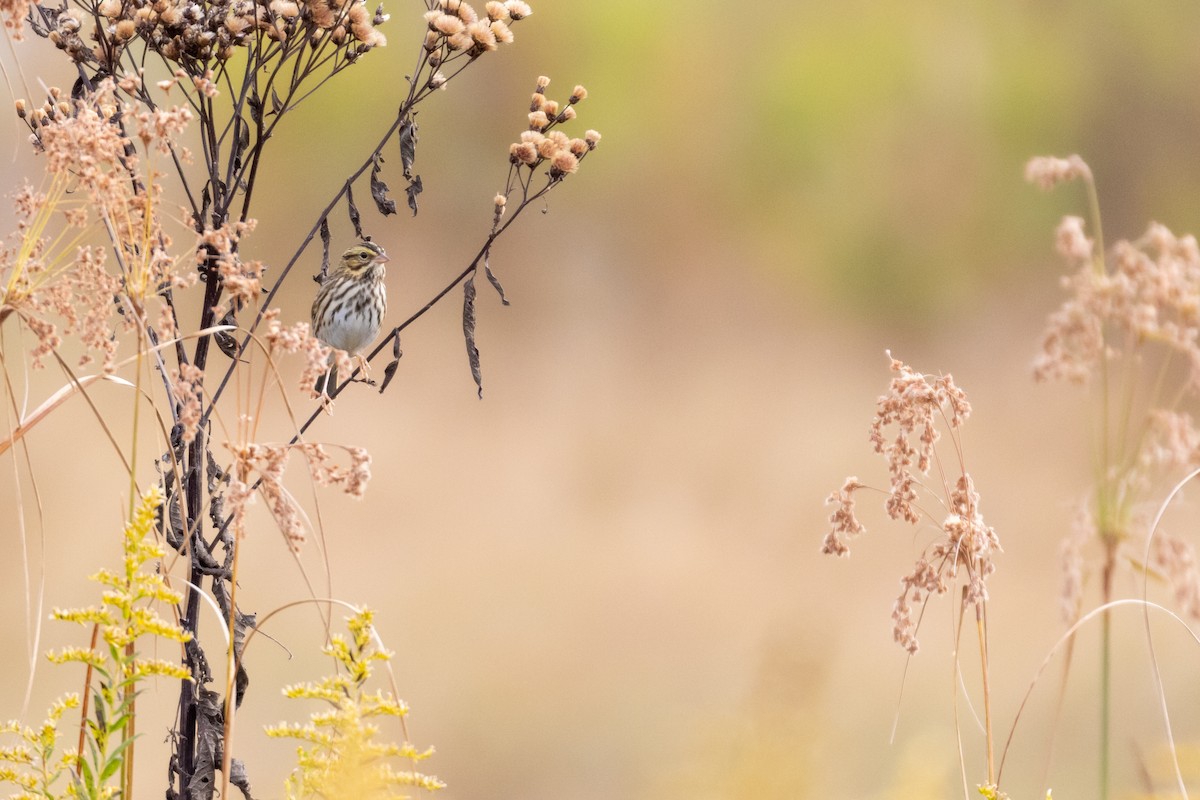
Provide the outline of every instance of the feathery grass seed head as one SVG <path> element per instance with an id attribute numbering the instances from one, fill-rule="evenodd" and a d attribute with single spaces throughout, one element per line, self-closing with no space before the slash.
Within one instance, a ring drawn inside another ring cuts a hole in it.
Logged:
<path id="1" fill-rule="evenodd" d="M 986 579 L 994 570 L 994 555 L 1001 550 L 996 531 L 985 523 L 979 509 L 979 496 L 965 465 L 960 430 L 971 411 L 966 396 L 949 375 L 933 376 L 918 373 L 889 354 L 893 376 L 886 393 L 879 398 L 868 436 L 874 450 L 885 457 L 892 482 L 884 505 L 889 517 L 915 525 L 924 519 L 938 527 L 942 535 L 923 550 L 910 572 L 901 579 L 901 591 L 893 607 L 894 640 L 910 653 L 917 652 L 915 608 L 931 596 L 944 594 L 963 572 L 966 601 L 980 607 L 987 599 Z M 822 553 L 839 556 L 849 555 L 849 541 L 866 530 L 856 515 L 855 493 L 868 487 L 852 476 L 825 501 L 836 508 L 829 516 L 830 528 L 822 543 Z M 940 493 L 926 486 L 925 480 L 935 465 L 942 477 Z M 946 456 L 936 448 L 944 432 L 953 445 Z M 944 512 L 936 519 L 928 509 L 933 502 Z M 956 475 L 952 484 L 946 482 Z"/>

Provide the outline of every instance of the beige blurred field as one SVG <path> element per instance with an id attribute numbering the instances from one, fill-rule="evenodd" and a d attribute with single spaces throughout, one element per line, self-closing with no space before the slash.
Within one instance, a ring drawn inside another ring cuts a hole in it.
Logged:
<path id="1" fill-rule="evenodd" d="M 932 603 L 912 662 L 891 641 L 890 610 L 902 576 L 933 533 L 895 526 L 875 507 L 848 562 L 820 556 L 828 495 L 849 474 L 886 486 L 886 469 L 865 438 L 876 398 L 888 383 L 886 349 L 924 372 L 951 372 L 975 405 L 965 436 L 968 462 L 1005 551 L 990 585 L 995 708 L 1002 742 L 1031 679 L 1063 630 L 1058 613 L 1059 543 L 1090 480 L 1088 394 L 1075 388 L 1033 384 L 1029 368 L 1046 315 L 1061 300 L 1052 236 L 1060 215 L 1084 210 L 1078 186 L 1044 195 L 1021 179 L 1028 156 L 1080 152 L 1098 176 L 1108 238 L 1135 237 L 1154 219 L 1181 233 L 1200 229 L 1200 161 L 1197 156 L 1200 8 L 1168 4 L 1017 3 L 983 7 L 938 0 L 850 4 L 576 3 L 542 0 L 509 49 L 470 71 L 422 109 L 418 168 L 427 186 L 418 218 L 369 216 L 368 227 L 391 253 L 389 323 L 402 321 L 462 269 L 480 245 L 536 75 L 551 75 L 551 97 L 587 85 L 578 125 L 602 132 L 601 148 L 492 254 L 512 305 L 506 308 L 482 285 L 477 315 L 485 394 L 477 399 L 464 352 L 457 293 L 405 333 L 400 371 L 385 395 L 353 391 L 312 431 L 315 439 L 368 445 L 375 477 L 364 501 L 321 495 L 333 596 L 377 608 L 416 744 L 438 747 L 429 769 L 447 782 L 445 800 L 651 798 L 962 797 L 954 723 L 952 605 Z M 86 407 L 71 404 L 28 439 L 43 521 L 25 508 L 31 553 L 18 540 L 15 482 L 30 501 L 29 465 L 5 455 L 0 487 L 5 543 L 0 718 L 20 715 L 28 669 L 24 574 L 44 561 L 47 607 L 88 602 L 87 575 L 116 560 L 125 486 Z M 358 120 L 390 118 L 419 30 L 420 3 L 390 3 L 389 47 L 351 72 L 279 136 L 250 250 L 269 263 L 281 263 L 377 132 Z M 1053 724 L 1061 660 L 1050 665 L 1018 727 L 1004 780 L 1013 797 L 1038 797 L 1044 776 L 1062 799 L 1096 794 L 1097 631 L 1085 630 L 1057 725 Z M 252 684 L 237 725 L 257 798 L 279 797 L 291 747 L 259 736 L 261 725 L 308 712 L 279 696 L 278 686 L 321 674 L 319 618 L 307 608 L 282 615 L 248 662 Z M 1139 611 L 1116 617 L 1114 776 L 1120 791 L 1135 792 L 1165 742 Z M 262 613 L 308 593 L 284 545 L 263 514 L 245 544 L 240 604 Z M 1176 628 L 1153 626 L 1177 740 L 1200 741 L 1195 649 Z M 70 83 L 69 73 L 35 40 L 2 56 L 31 86 Z M 139 779 L 146 798 L 161 792 L 167 766 L 153 763 L 168 723 L 144 726 Z M 4 187 L 39 171 L 14 123 L 3 125 Z M 66 669 L 40 665 L 30 718 L 75 680 Z M 958 694 L 970 782 L 982 781 L 982 737 Z M 287 319 L 306 319 L 311 287 L 302 279 L 280 301 Z M 965 651 L 963 684 L 978 703 L 976 654 Z M 49 626 L 39 646 L 77 642 L 82 633 Z M 322 553 L 312 541 L 303 562 L 320 581 Z M 170 708 L 175 687 L 164 684 L 148 696 Z M 1141 585 L 1127 574 L 1119 590 L 1135 597 Z M 1195 531 L 1185 500 L 1178 531 Z M 129 404 L 113 392 L 112 414 Z M 282 437 L 287 419 L 266 422 Z"/>

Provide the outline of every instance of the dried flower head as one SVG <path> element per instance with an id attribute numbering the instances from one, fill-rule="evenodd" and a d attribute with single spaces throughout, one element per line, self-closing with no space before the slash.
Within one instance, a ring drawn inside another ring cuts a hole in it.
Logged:
<path id="1" fill-rule="evenodd" d="M 532 143 L 525 142 L 510 144 L 510 161 L 515 164 L 522 164 L 531 166 L 539 161 L 539 156 L 537 150 Z"/>
<path id="2" fill-rule="evenodd" d="M 14 41 L 23 41 L 24 22 L 29 13 L 32 2 L 28 0 L 4 0 L 0 5 L 0 13 L 3 17 L 5 27 Z"/>
<path id="3" fill-rule="evenodd" d="M 1195 619 L 1200 619 L 1200 566 L 1198 566 L 1195 549 L 1188 539 L 1174 534 L 1159 532 L 1154 537 L 1151 555 L 1151 564 L 1160 574 L 1164 575 L 1174 595 L 1175 601 L 1181 612 Z"/>
<path id="4" fill-rule="evenodd" d="M 362 498 L 370 477 L 370 457 L 365 449 L 353 447 L 343 447 L 349 458 L 349 466 L 339 466 L 320 444 L 299 442 L 295 444 L 269 443 L 249 443 L 227 446 L 234 455 L 233 477 L 226 495 L 226 505 L 232 513 L 234 530 L 243 535 L 246 508 L 253 500 L 252 486 L 256 483 L 289 547 L 298 552 L 306 537 L 304 515 L 282 482 L 290 455 L 297 451 L 306 457 L 311 478 L 319 486 L 335 486 L 351 497 Z"/>
<path id="5" fill-rule="evenodd" d="M 822 551 L 826 555 L 848 556 L 850 551 L 846 541 L 863 532 L 865 528 L 855 515 L 855 503 L 853 493 L 865 486 L 852 476 L 847 478 L 842 488 L 830 494 L 826 501 L 826 505 L 835 505 L 836 508 L 829 518 L 831 529 L 824 539 Z"/>
<path id="6" fill-rule="evenodd" d="M 1035 157 L 1026 164 L 1025 177 L 1028 182 L 1033 183 L 1043 190 L 1048 190 L 1061 183 L 1082 178 L 1091 182 L 1092 175 L 1089 168 L 1080 156 L 1072 155 L 1066 158 L 1046 157 Z"/>
<path id="7" fill-rule="evenodd" d="M 182 364 L 179 369 L 172 372 L 172 387 L 179 422 L 182 426 L 182 439 L 185 444 L 192 442 L 198 433 L 202 410 L 203 394 L 203 371 L 190 364 Z"/>
<path id="8" fill-rule="evenodd" d="M 503 44 L 511 44 L 514 40 L 514 35 L 511 29 L 507 23 L 501 20 L 495 20 L 489 23 L 489 29 L 495 40 L 496 41 Z"/>
<path id="9" fill-rule="evenodd" d="M 902 362 L 892 358 L 891 369 L 895 373 L 887 393 L 879 398 L 875 417 L 870 428 L 870 440 L 876 452 L 884 455 L 888 463 L 892 481 L 887 504 L 888 515 L 895 519 L 902 519 L 915 524 L 921 517 L 913 504 L 917 498 L 915 487 L 919 482 L 917 473 L 927 475 L 933 462 L 936 443 L 941 435 L 938 429 L 939 420 L 947 424 L 952 432 L 957 430 L 970 415 L 970 406 L 963 392 L 955 385 L 951 375 L 932 377 L 914 372 Z M 887 429 L 894 426 L 896 430 L 895 438 L 890 438 Z"/>
<path id="10" fill-rule="evenodd" d="M 450 61 L 463 57 L 474 59 L 487 52 L 496 50 L 498 45 L 511 43 L 514 39 L 509 23 L 519 18 L 511 15 L 504 3 L 490 2 L 485 5 L 485 15 L 482 19 L 470 4 L 456 0 L 440 0 L 424 16 L 428 27 L 423 46 L 427 54 L 428 64 L 434 69 Z M 430 83 L 431 88 L 438 88 L 447 80 L 443 77 L 440 81 Z"/>
<path id="11" fill-rule="evenodd" d="M 993 555 L 1001 549 L 995 531 L 985 523 L 979 509 L 979 496 L 964 465 L 959 429 L 971 412 L 965 395 L 949 375 L 935 377 L 915 372 L 901 361 L 891 358 L 892 379 L 887 392 L 877 400 L 877 410 L 870 429 L 870 440 L 876 452 L 886 456 L 892 480 L 885 505 L 888 515 L 915 525 L 924 520 L 937 526 L 942 535 L 922 551 L 912 571 L 901 579 L 901 590 L 893 609 L 894 639 L 911 654 L 917 651 L 915 607 L 932 595 L 943 594 L 962 575 L 966 589 L 966 601 L 979 607 L 987 600 L 986 579 L 994 570 Z M 829 517 L 830 529 L 823 540 L 822 553 L 840 556 L 849 555 L 849 541 L 865 530 L 855 513 L 855 493 L 867 487 L 853 476 L 825 501 L 836 508 Z M 944 427 L 953 444 L 952 458 L 943 460 L 936 447 Z M 927 487 L 924 481 L 937 464 L 939 492 Z M 922 502 L 922 495 L 943 509 L 943 514 L 936 519 Z"/>
<path id="12" fill-rule="evenodd" d="M 493 51 L 497 49 L 497 37 L 487 22 L 476 21 L 469 24 L 466 31 L 473 41 L 473 51 L 477 54 L 489 51 Z"/>
<path id="13" fill-rule="evenodd" d="M 1066 159 L 1044 158 L 1031 160 L 1026 175 L 1044 188 L 1078 177 L 1088 183 L 1092 238 L 1079 217 L 1065 216 L 1056 230 L 1056 249 L 1069 268 L 1061 282 L 1069 297 L 1051 314 L 1034 367 L 1035 379 L 1094 383 L 1104 400 L 1096 484 L 1071 537 L 1063 545 L 1063 608 L 1070 621 L 1079 613 L 1086 565 L 1082 547 L 1091 536 L 1100 540 L 1105 574 L 1126 561 L 1123 548 L 1140 533 L 1154 536 L 1149 552 L 1151 565 L 1168 580 L 1184 613 L 1200 613 L 1200 584 L 1191 547 L 1166 532 L 1148 530 L 1149 508 L 1158 506 L 1153 490 L 1162 481 L 1171 482 L 1200 463 L 1200 435 L 1190 413 L 1200 395 L 1200 249 L 1194 236 L 1177 236 L 1164 226 L 1154 223 L 1135 241 L 1120 240 L 1107 249 L 1100 234 L 1100 211 L 1092 172 L 1077 155 Z M 1119 404 L 1107 401 L 1113 393 L 1123 398 Z"/>
<path id="14" fill-rule="evenodd" d="M 519 0 L 507 0 L 504 5 L 510 17 L 514 20 L 520 20 L 530 16 L 533 12 L 528 4 Z"/>
<path id="15" fill-rule="evenodd" d="M 276 307 L 263 313 L 263 337 L 272 356 L 279 354 L 298 354 L 304 357 L 304 367 L 298 382 L 299 387 L 311 400 L 323 397 L 315 388 L 319 377 L 324 375 L 332 364 L 343 374 L 349 374 L 353 369 L 349 355 L 345 351 L 335 350 L 325 345 L 311 333 L 309 322 L 301 322 L 286 327 L 279 321 L 280 311 Z"/>
<path id="16" fill-rule="evenodd" d="M 1104 270 L 1098 269 L 1094 253 L 1095 243 L 1084 235 L 1082 219 L 1067 216 L 1058 228 L 1057 248 L 1073 271 L 1062 280 L 1070 296 L 1049 318 L 1041 349 L 1033 367 L 1037 380 L 1060 379 L 1078 383 L 1086 381 L 1105 358 L 1118 358 L 1126 347 L 1137 351 L 1155 343 L 1181 355 L 1189 367 L 1192 390 L 1200 390 L 1200 250 L 1193 236 L 1177 237 L 1162 225 L 1152 224 L 1144 236 L 1135 242 L 1119 241 L 1112 248 L 1111 265 Z M 1106 336 L 1108 330 L 1121 336 Z"/>
<path id="17" fill-rule="evenodd" d="M 559 177 L 559 178 L 577 171 L 579 163 L 577 157 L 567 150 L 560 150 L 554 155 L 551 165 L 550 174 L 552 178 Z"/>
<path id="18" fill-rule="evenodd" d="M 546 161 L 549 165 L 548 176 L 551 182 L 558 181 L 578 170 L 581 161 L 597 144 L 601 135 L 593 130 L 588 130 L 583 139 L 569 137 L 556 127 L 574 119 L 577 113 L 572 104 L 587 95 L 581 86 L 577 86 L 569 104 L 563 105 L 546 97 L 544 91 L 550 79 L 542 75 L 538 80 L 530 102 L 531 110 L 528 114 L 529 128 L 520 134 L 519 141 L 510 145 L 509 152 L 510 163 L 516 166 L 526 166 L 532 169 Z"/>
<path id="19" fill-rule="evenodd" d="M 463 32 L 467 28 L 458 16 L 449 14 L 441 13 L 431 23 L 432 29 L 445 36 L 453 36 Z"/>

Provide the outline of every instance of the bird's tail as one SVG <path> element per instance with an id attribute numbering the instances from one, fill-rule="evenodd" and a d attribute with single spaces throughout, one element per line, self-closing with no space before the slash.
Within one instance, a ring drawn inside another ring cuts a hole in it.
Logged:
<path id="1" fill-rule="evenodd" d="M 328 394 L 331 390 L 336 389 L 338 382 L 336 360 L 332 354 L 329 356 L 329 367 L 326 373 L 317 378 L 315 390 L 318 394 Z"/>

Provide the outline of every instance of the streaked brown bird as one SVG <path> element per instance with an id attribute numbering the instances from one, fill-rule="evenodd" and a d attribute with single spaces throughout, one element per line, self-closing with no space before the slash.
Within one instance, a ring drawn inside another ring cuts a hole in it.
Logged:
<path id="1" fill-rule="evenodd" d="M 378 336 L 386 309 L 385 265 L 389 260 L 382 246 L 370 241 L 364 241 L 349 248 L 342 254 L 340 262 L 322 284 L 313 303 L 311 313 L 313 334 L 322 342 L 332 347 L 347 351 L 352 357 L 356 357 L 365 373 L 366 365 L 361 354 Z M 317 391 L 322 391 L 336 385 L 336 372 L 331 368 L 329 376 L 318 384 Z"/>

